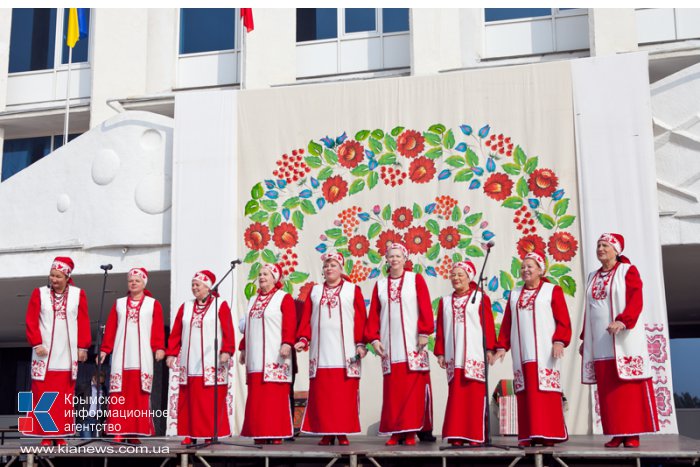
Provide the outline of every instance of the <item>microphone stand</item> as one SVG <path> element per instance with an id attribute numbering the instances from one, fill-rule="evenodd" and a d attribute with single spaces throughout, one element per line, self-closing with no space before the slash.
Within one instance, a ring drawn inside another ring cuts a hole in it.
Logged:
<path id="1" fill-rule="evenodd" d="M 209 295 L 213 295 L 215 304 L 214 341 L 215 365 L 214 383 L 213 424 L 213 435 L 210 441 L 202 443 L 188 445 L 187 448 L 197 448 L 208 447 L 214 445 L 224 445 L 244 447 L 253 447 L 261 450 L 263 446 L 243 444 L 230 442 L 224 442 L 219 439 L 218 434 L 218 388 L 219 354 L 218 331 L 219 327 L 218 320 L 218 314 L 219 310 L 218 301 L 219 296 L 218 289 L 220 285 L 233 271 L 237 264 L 241 264 L 241 260 L 233 260 L 230 264 L 230 268 L 226 273 L 211 289 Z M 232 354 L 229 359 L 233 358 Z"/>
<path id="2" fill-rule="evenodd" d="M 104 394 L 103 389 L 104 385 L 101 381 L 102 363 L 100 356 L 100 351 L 103 335 L 105 331 L 105 327 L 102 323 L 102 319 L 108 272 L 113 268 L 111 264 L 99 266 L 104 271 L 103 278 L 100 306 L 97 324 L 97 340 L 95 346 L 95 352 L 97 360 L 96 375 L 97 390 L 96 437 L 87 441 L 78 444 L 77 446 L 84 446 L 100 440 L 101 430 L 100 416 L 103 411 L 101 402 Z M 118 443 L 110 439 L 103 439 L 102 441 L 112 444 L 130 444 L 128 443 Z M 91 377 L 90 393 L 88 401 L 92 398 L 92 379 Z M 88 404 L 88 412 L 90 404 Z"/>
<path id="3" fill-rule="evenodd" d="M 441 446 L 439 450 L 465 449 L 490 447 L 507 450 L 511 450 L 512 446 L 504 445 L 498 445 L 492 443 L 490 422 L 489 385 L 488 371 L 489 367 L 487 356 L 488 351 L 486 337 L 486 313 L 492 310 L 485 310 L 485 300 L 483 300 L 483 296 L 487 279 L 484 275 L 485 268 L 491 251 L 492 245 L 486 247 L 486 254 L 479 276 L 476 289 L 471 299 L 471 303 L 474 304 L 479 290 L 483 291 L 479 306 L 480 307 L 482 334 L 482 345 L 484 369 L 485 401 L 485 410 L 486 414 L 485 421 L 485 442 L 477 445 L 447 446 Z"/>

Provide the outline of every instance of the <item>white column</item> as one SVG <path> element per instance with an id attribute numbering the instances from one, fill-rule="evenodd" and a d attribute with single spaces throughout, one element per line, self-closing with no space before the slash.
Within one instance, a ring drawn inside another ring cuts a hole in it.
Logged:
<path id="1" fill-rule="evenodd" d="M 294 83 L 296 79 L 296 27 L 296 10 L 292 8 L 253 8 L 254 30 L 250 33 L 246 33 L 241 22 L 237 17 L 237 28 L 241 29 L 240 34 L 246 34 L 244 75 L 243 79 L 247 89 L 266 88 L 273 85 Z"/>
<path id="2" fill-rule="evenodd" d="M 630 8 L 621 9 L 609 8 L 593 8 L 589 10 L 589 34 L 590 50 L 591 56 L 598 56 L 635 51 L 638 49 L 635 10 Z"/>
<path id="3" fill-rule="evenodd" d="M 435 74 L 441 70 L 462 68 L 461 43 L 460 9 L 452 9 L 412 8 L 410 12 L 411 56 L 411 67 L 413 75 L 422 75 Z"/>
<path id="4" fill-rule="evenodd" d="M 162 92 L 169 92 L 175 86 L 176 68 L 177 64 L 176 60 L 179 50 L 178 23 L 179 17 L 178 10 L 173 8 L 166 9 L 150 8 L 148 12 L 147 29 L 147 37 L 146 94 L 154 94 Z"/>

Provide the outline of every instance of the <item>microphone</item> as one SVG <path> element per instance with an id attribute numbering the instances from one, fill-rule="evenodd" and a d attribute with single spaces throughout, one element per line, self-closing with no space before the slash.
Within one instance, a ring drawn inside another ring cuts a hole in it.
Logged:
<path id="1" fill-rule="evenodd" d="M 105 265 L 101 265 L 100 268 L 105 271 L 109 271 L 110 270 L 113 268 L 112 264 L 107 264 Z"/>
<path id="2" fill-rule="evenodd" d="M 489 251 L 495 246 L 495 240 L 490 240 L 485 246 L 486 250 Z"/>
<path id="3" fill-rule="evenodd" d="M 231 264 L 232 266 L 238 264 L 242 264 L 242 261 L 240 259 L 236 259 L 231 262 Z"/>

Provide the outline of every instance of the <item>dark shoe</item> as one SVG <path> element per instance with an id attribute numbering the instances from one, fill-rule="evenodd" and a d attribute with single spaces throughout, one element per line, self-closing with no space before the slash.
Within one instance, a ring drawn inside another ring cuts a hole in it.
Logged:
<path id="1" fill-rule="evenodd" d="M 610 448 L 614 448 L 618 447 L 622 444 L 625 439 L 625 437 L 617 436 L 615 436 L 608 442 L 604 444 L 605 447 Z"/>
<path id="2" fill-rule="evenodd" d="M 259 445 L 268 444 L 268 441 L 265 439 L 254 439 L 254 444 Z"/>
<path id="3" fill-rule="evenodd" d="M 532 440 L 525 440 L 523 441 L 519 441 L 518 443 L 518 447 L 524 448 L 525 447 L 532 447 L 534 444 Z"/>
<path id="4" fill-rule="evenodd" d="M 416 434 L 421 442 L 436 442 L 437 438 L 433 435 L 432 430 L 428 431 L 420 431 Z"/>
<path id="5" fill-rule="evenodd" d="M 348 439 L 346 435 L 339 435 L 337 436 L 338 440 L 338 444 L 344 446 L 346 446 L 350 444 Z"/>
<path id="6" fill-rule="evenodd" d="M 640 443 L 639 436 L 627 436 L 624 441 L 624 447 L 629 448 L 636 448 L 640 446 Z"/>

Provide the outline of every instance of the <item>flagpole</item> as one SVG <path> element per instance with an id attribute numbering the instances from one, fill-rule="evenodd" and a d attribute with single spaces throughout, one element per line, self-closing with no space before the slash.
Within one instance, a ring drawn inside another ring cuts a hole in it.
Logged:
<path id="1" fill-rule="evenodd" d="M 65 111 L 64 126 L 63 145 L 66 145 L 68 141 L 69 123 L 70 96 L 71 71 L 72 59 L 72 52 L 73 48 L 69 46 L 69 56 L 67 76 L 66 99 Z"/>
<path id="2" fill-rule="evenodd" d="M 241 90 L 245 89 L 245 84 L 244 80 L 245 74 L 245 50 L 246 36 L 247 34 L 243 32 L 244 28 L 245 28 L 244 21 L 240 21 L 241 26 L 240 33 L 241 40 L 240 63 L 241 76 L 240 77 L 240 88 Z"/>

